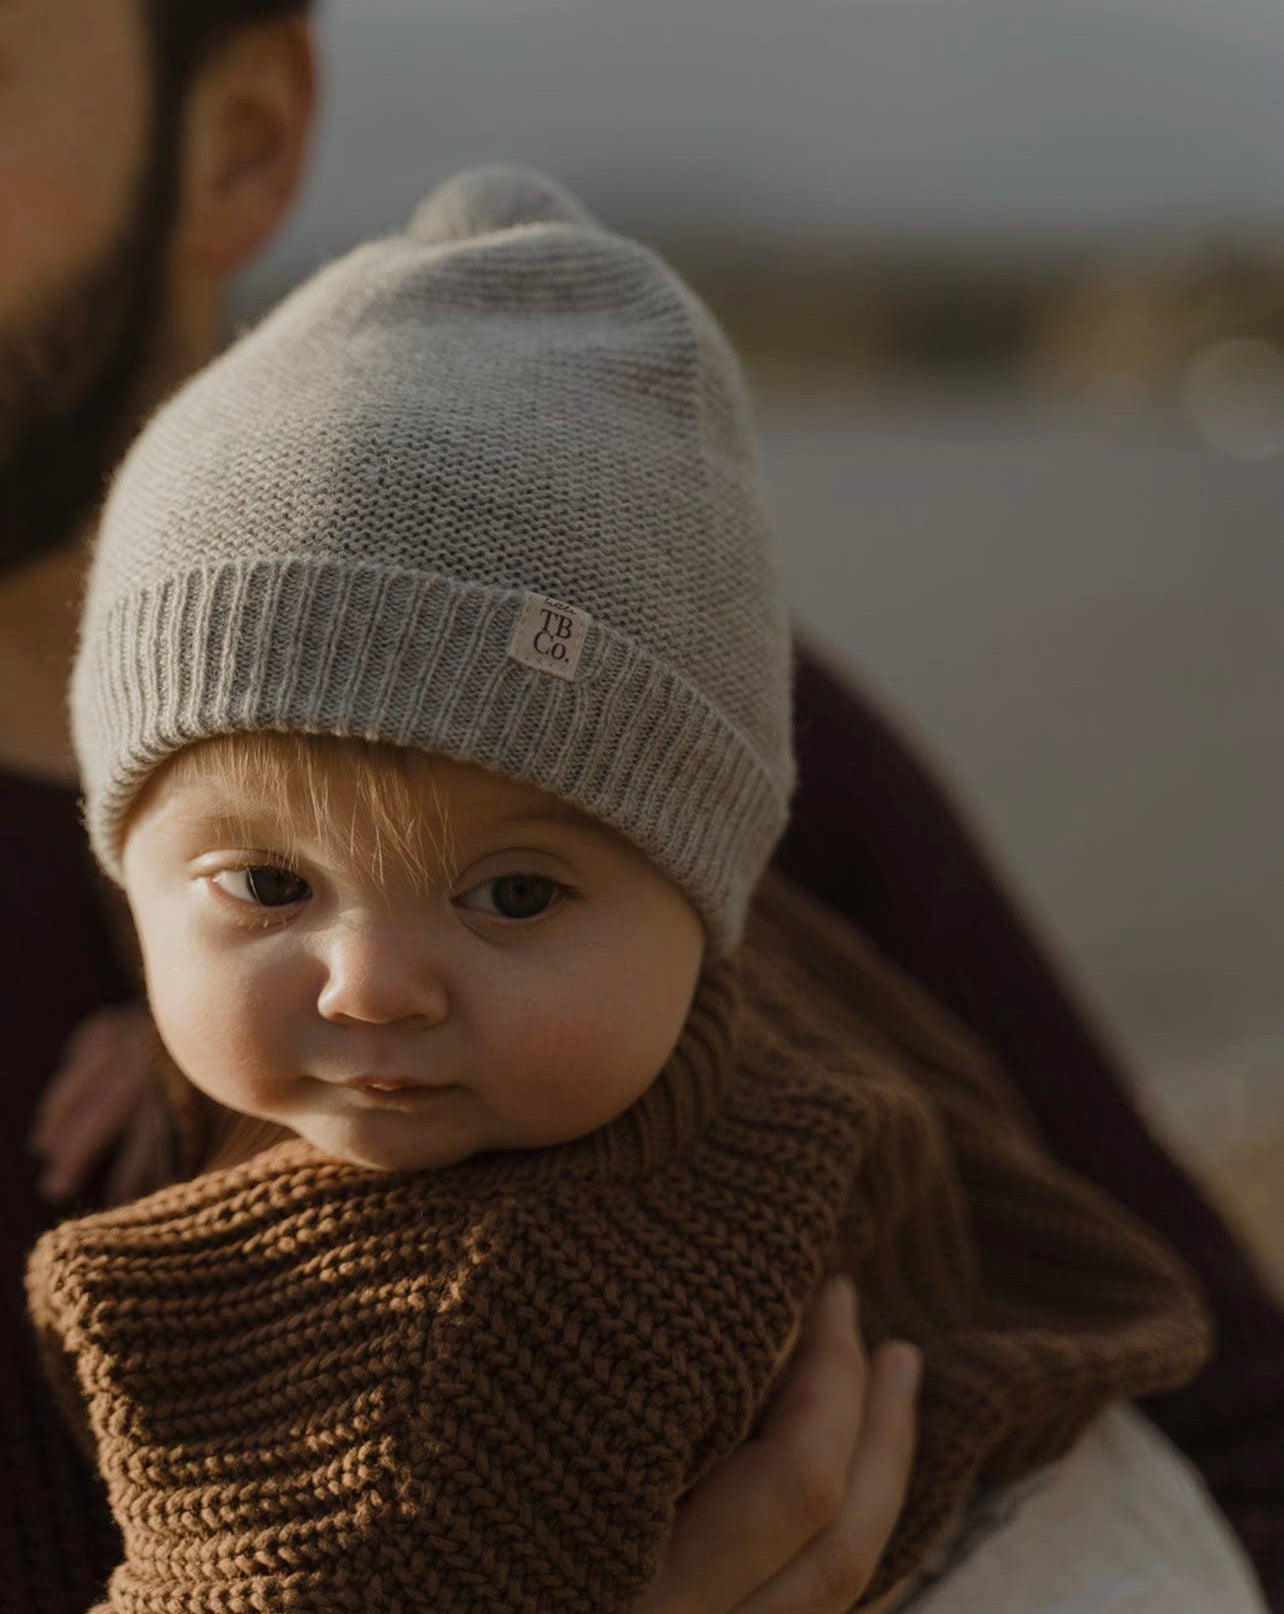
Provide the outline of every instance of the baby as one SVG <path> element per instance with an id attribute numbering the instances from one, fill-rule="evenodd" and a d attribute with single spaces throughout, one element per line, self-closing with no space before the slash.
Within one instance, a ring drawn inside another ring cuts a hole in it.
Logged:
<path id="1" fill-rule="evenodd" d="M 132 1205 L 63 1224 L 36 1247 L 28 1287 L 52 1372 L 84 1412 L 125 1543 L 107 1608 L 624 1612 L 649 1580 L 683 1492 L 753 1430 L 815 1286 L 835 1268 L 858 1279 L 867 1333 L 912 1336 L 926 1348 L 921 1448 L 908 1501 L 870 1600 L 902 1599 L 956 1525 L 978 1480 L 1020 1474 L 1059 1455 L 1107 1402 L 1181 1382 L 1207 1348 L 1202 1316 L 1181 1270 L 1142 1230 L 1046 1162 L 987 1063 L 833 919 L 779 881 L 760 882 L 790 800 L 789 638 L 737 365 L 707 310 L 650 251 L 606 232 L 556 185 L 513 170 L 482 170 L 438 191 L 402 236 L 373 243 L 326 269 L 159 412 L 125 463 L 105 514 L 87 602 L 72 701 L 92 845 L 130 898 L 159 1034 L 185 1080 L 220 1108 L 268 1128 L 249 1140 L 225 1126 L 203 1170 Z"/>

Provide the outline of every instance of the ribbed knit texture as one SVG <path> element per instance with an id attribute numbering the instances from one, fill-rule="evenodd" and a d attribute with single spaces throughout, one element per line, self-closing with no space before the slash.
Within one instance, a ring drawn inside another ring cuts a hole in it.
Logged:
<path id="1" fill-rule="evenodd" d="M 735 945 L 751 891 L 784 825 L 794 771 L 789 739 L 789 638 L 739 366 L 707 309 L 649 250 L 601 229 L 563 192 L 538 176 L 486 170 L 462 176 L 424 204 L 408 234 L 371 243 L 325 269 L 167 404 L 144 431 L 115 481 L 98 536 L 73 687 L 73 722 L 93 846 L 117 879 L 121 819 L 146 776 L 168 753 L 205 735 L 266 727 L 361 735 L 466 759 L 545 788 L 619 829 L 685 891 L 703 917 L 715 952 Z M 590 620 L 574 677 L 555 676 L 508 654 L 525 599 L 557 600 Z"/>
<path id="2" fill-rule="evenodd" d="M 76 1376 L 127 1549 L 108 1591 L 115 1614 L 379 1610 L 383 1614 L 624 1614 L 652 1573 L 682 1493 L 753 1429 L 806 1303 L 825 1271 L 841 1266 L 857 1278 L 867 1335 L 906 1334 L 926 1346 L 920 1441 L 909 1498 L 867 1602 L 906 1582 L 956 1517 L 978 1475 L 1004 1477 L 1059 1455 L 1103 1405 L 1184 1381 L 1207 1354 L 1205 1316 L 1182 1266 L 1138 1222 L 1043 1157 L 1015 1100 L 967 1038 L 824 910 L 774 880 L 760 897 L 747 948 L 706 972 L 678 1049 L 651 1090 L 615 1123 L 566 1147 L 474 1159 L 436 1174 L 383 1174 L 328 1161 L 302 1140 L 44 1235 L 29 1266 L 30 1303 L 55 1375 Z"/>

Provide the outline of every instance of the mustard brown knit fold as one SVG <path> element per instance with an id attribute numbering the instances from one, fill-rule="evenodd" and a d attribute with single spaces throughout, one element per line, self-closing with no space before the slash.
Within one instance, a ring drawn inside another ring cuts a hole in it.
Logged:
<path id="1" fill-rule="evenodd" d="M 662 1076 L 629 1112 L 601 1131 L 565 1147 L 471 1159 L 440 1173 L 382 1173 L 328 1160 L 300 1139 L 44 1235 L 29 1264 L 29 1301 L 52 1370 L 80 1398 L 126 1545 L 104 1606 L 118 1614 L 378 1610 L 391 1614 L 624 1614 L 653 1572 L 682 1494 L 753 1429 L 804 1307 L 827 1270 L 853 1273 L 871 1342 L 893 1332 L 922 1341 L 926 1362 L 920 1443 L 908 1501 L 867 1602 L 907 1584 L 958 1515 L 977 1479 L 1006 1477 L 1057 1457 L 1108 1402 L 1173 1387 L 1194 1373 L 1209 1348 L 1203 1308 L 1181 1264 L 1141 1224 L 1045 1157 L 1016 1099 L 972 1041 L 834 918 L 773 875 L 758 895 L 745 948 L 706 972 L 682 1038 Z"/>

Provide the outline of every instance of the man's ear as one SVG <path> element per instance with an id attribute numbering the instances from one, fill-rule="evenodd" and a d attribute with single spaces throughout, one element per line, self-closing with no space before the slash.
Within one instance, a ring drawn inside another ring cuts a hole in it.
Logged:
<path id="1" fill-rule="evenodd" d="M 317 95 L 317 63 L 314 39 L 308 24 L 300 18 L 286 18 L 238 29 L 203 66 L 187 94 L 181 126 L 180 191 L 173 250 L 182 270 L 221 280 L 234 272 L 263 246 L 287 214 L 303 174 Z"/>

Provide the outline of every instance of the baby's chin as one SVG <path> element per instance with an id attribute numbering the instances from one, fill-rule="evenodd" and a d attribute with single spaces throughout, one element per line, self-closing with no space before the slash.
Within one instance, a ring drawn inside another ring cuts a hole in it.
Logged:
<path id="1" fill-rule="evenodd" d="M 365 1101 L 331 1103 L 325 1109 L 297 1108 L 279 1120 L 327 1156 L 353 1165 L 383 1171 L 440 1171 L 479 1154 L 557 1147 L 583 1137 L 614 1121 L 632 1103 L 632 1095 L 616 1103 L 547 1105 L 518 1117 L 494 1113 L 476 1093 L 466 1087 L 449 1087 L 431 1091 L 409 1109 Z"/>
<path id="2" fill-rule="evenodd" d="M 458 1118 L 445 1115 L 434 1117 L 372 1107 L 338 1113 L 293 1115 L 289 1122 L 291 1129 L 329 1157 L 370 1169 L 389 1171 L 441 1170 L 494 1146 L 490 1141 Z"/>

